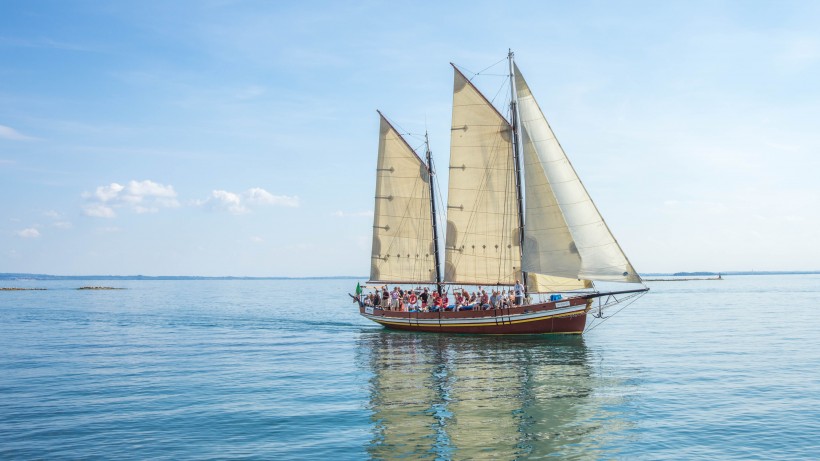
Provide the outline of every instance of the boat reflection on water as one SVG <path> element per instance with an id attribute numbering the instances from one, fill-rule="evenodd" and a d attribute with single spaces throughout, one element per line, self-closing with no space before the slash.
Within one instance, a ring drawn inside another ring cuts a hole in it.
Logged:
<path id="1" fill-rule="evenodd" d="M 361 366 L 372 371 L 369 391 L 373 425 L 373 437 L 368 448 L 370 456 L 377 459 L 418 458 L 472 459 L 559 456 L 563 459 L 594 457 L 613 433 L 624 429 L 625 423 L 613 409 L 622 398 L 607 391 L 606 379 L 595 377 L 589 362 L 590 354 L 581 336 L 525 337 L 452 336 L 384 330 L 362 333 L 358 356 Z"/>

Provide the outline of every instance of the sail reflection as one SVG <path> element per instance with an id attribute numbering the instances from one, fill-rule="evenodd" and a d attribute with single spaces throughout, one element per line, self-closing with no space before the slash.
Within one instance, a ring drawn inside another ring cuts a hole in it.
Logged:
<path id="1" fill-rule="evenodd" d="M 372 372 L 369 392 L 374 434 L 368 448 L 371 457 L 377 459 L 502 459 L 551 457 L 559 456 L 563 459 L 595 457 L 601 444 L 611 437 L 610 431 L 623 430 L 625 424 L 615 411 L 604 411 L 621 397 L 608 395 L 605 390 L 596 395 L 597 388 L 608 388 L 606 379 L 595 377 L 590 364 L 590 354 L 581 336 L 527 337 L 451 336 L 383 330 L 363 333 L 360 339 L 359 363 Z"/>

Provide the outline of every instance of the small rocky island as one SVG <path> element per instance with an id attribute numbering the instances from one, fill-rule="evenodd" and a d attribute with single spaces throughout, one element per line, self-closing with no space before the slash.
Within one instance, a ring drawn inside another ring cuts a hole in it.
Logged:
<path id="1" fill-rule="evenodd" d="M 125 288 L 108 287 L 104 286 L 85 286 L 83 287 L 77 288 L 77 290 L 124 290 Z"/>

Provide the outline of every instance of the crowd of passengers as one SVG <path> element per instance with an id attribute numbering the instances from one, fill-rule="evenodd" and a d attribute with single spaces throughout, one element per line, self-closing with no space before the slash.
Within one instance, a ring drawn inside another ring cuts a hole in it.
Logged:
<path id="1" fill-rule="evenodd" d="M 490 295 L 483 288 L 471 293 L 464 289 L 455 289 L 452 301 L 446 292 L 440 295 L 437 291 L 431 291 L 426 288 L 417 288 L 413 290 L 404 290 L 396 285 L 391 292 L 385 285 L 382 289 L 364 296 L 362 302 L 364 306 L 371 306 L 385 310 L 409 312 L 428 312 L 503 309 L 522 305 L 523 299 L 523 286 L 518 282 L 511 290 L 490 290 Z"/>

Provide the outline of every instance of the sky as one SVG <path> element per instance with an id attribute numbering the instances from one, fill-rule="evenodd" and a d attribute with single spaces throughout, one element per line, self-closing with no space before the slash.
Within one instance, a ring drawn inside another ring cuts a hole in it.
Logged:
<path id="1" fill-rule="evenodd" d="M 472 1 L 468 2 L 328 1 L 0 1 L 0 272 L 88 275 L 311 276 L 368 275 L 380 109 L 404 132 L 415 148 L 427 129 L 436 165 L 448 165 L 453 61 L 470 75 L 503 60 L 510 48 L 548 120 L 608 225 L 638 271 L 820 270 L 820 2 L 692 1 Z M 491 98 L 504 85 L 498 65 L 472 81 Z"/>

